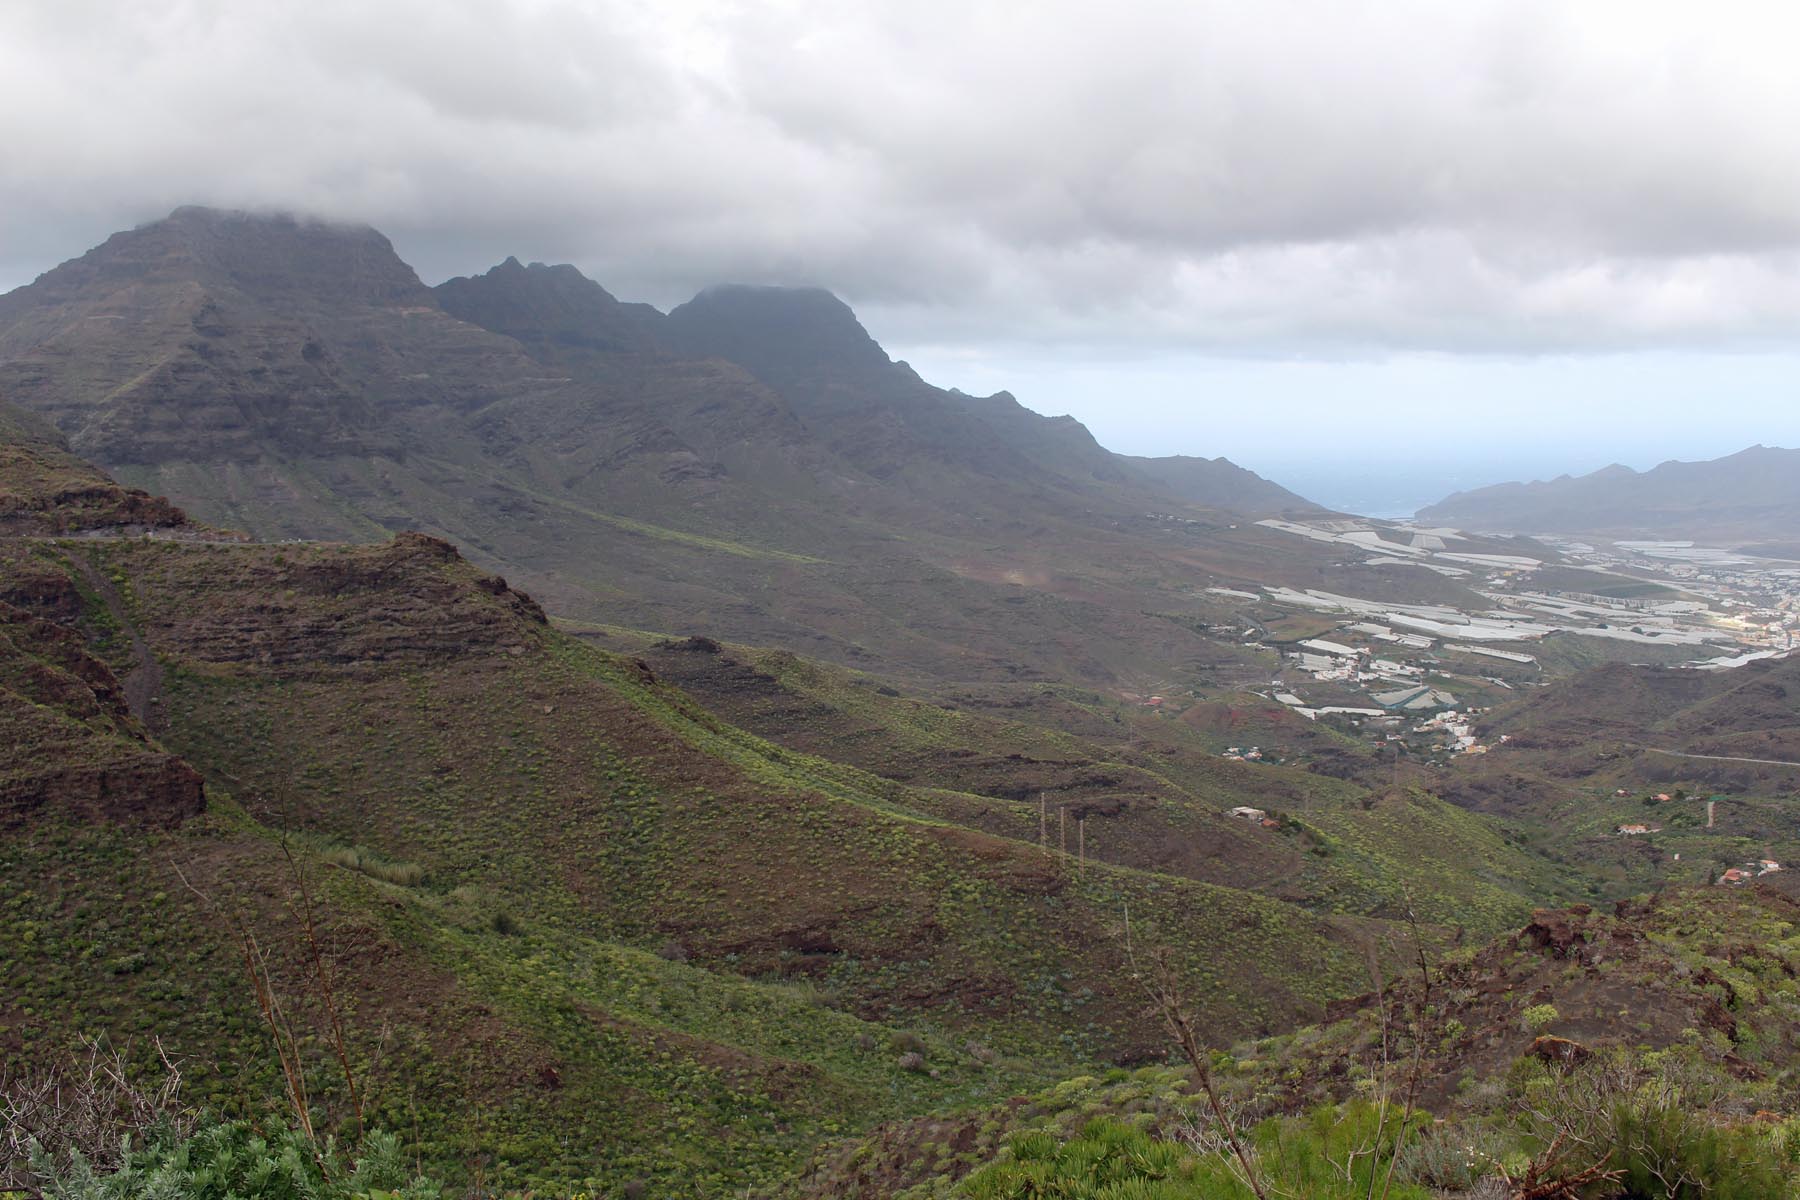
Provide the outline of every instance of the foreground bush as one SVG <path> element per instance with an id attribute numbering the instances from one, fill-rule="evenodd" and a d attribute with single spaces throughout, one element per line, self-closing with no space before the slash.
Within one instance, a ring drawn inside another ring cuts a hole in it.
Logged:
<path id="1" fill-rule="evenodd" d="M 962 1193 L 977 1200 L 1255 1200 L 1230 1153 L 1209 1145 L 1203 1134 L 1195 1145 L 1158 1139 L 1140 1129 L 1104 1118 L 1090 1123 L 1077 1138 L 1062 1142 L 1039 1131 L 1015 1136 L 1008 1156 L 967 1178 Z M 1311 1200 L 1367 1200 L 1371 1196 L 1395 1200 L 1430 1200 L 1432 1193 L 1399 1178 L 1390 1161 L 1396 1138 L 1404 1145 L 1415 1131 L 1397 1129 L 1394 1109 L 1383 1114 L 1375 1104 L 1359 1103 L 1322 1109 L 1305 1117 L 1264 1121 L 1252 1132 L 1252 1161 L 1268 1196 L 1301 1196 Z"/>
<path id="2" fill-rule="evenodd" d="M 60 1164 L 41 1154 L 32 1164 L 35 1191 L 47 1200 L 395 1200 L 436 1200 L 443 1190 L 430 1180 L 412 1177 L 393 1135 L 374 1133 L 364 1139 L 357 1157 L 348 1164 L 332 1142 L 316 1147 L 296 1131 L 282 1129 L 268 1136 L 239 1121 L 203 1124 L 191 1135 L 156 1136 L 140 1149 L 126 1141 L 119 1157 L 122 1164 L 110 1171 L 99 1169 L 80 1152 Z"/>

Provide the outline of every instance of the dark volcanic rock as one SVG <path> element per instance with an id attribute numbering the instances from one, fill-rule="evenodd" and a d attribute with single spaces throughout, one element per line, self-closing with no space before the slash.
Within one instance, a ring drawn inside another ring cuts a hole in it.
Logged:
<path id="1" fill-rule="evenodd" d="M 49 417 L 77 450 L 110 468 L 175 461 L 238 462 L 301 454 L 402 454 L 406 443 L 396 415 L 438 405 L 465 412 L 517 390 L 533 369 L 518 347 L 449 317 L 385 238 L 371 229 L 185 207 L 160 221 L 115 236 L 99 247 L 0 299 L 0 387 L 20 405 Z"/>
<path id="2" fill-rule="evenodd" d="M 669 314 L 662 336 L 688 353 L 719 357 L 741 364 L 762 378 L 781 379 L 797 373 L 825 370 L 867 374 L 889 372 L 895 365 L 843 301 L 825 289 L 723 285 L 707 289 Z"/>
<path id="3" fill-rule="evenodd" d="M 61 437 L 37 419 L 0 400 L 0 537 L 60 535 L 100 530 L 123 532 L 176 529 L 188 524 L 185 514 L 163 497 L 154 497 L 141 490 L 122 487 L 91 465 L 72 454 Z"/>
<path id="4" fill-rule="evenodd" d="M 637 628 L 702 629 L 732 641 L 781 646 L 846 663 L 963 677 L 1115 679 L 1122 671 L 1237 655 L 1160 617 L 1159 580 L 1194 572 L 1199 521 L 1167 529 L 1144 514 L 1203 509 L 1097 444 L 1078 420 L 1035 414 L 1005 392 L 981 398 L 933 387 L 884 352 L 845 304 L 820 289 L 714 288 L 665 317 L 647 306 L 622 303 L 572 267 L 514 262 L 428 290 L 374 230 L 285 218 L 184 209 L 102 245 L 0 299 L 0 394 L 50 421 L 79 453 L 149 494 L 165 492 L 190 514 L 267 539 L 370 541 L 407 528 L 447 536 L 570 617 Z M 130 499 L 148 524 L 163 519 L 147 496 Z"/>
<path id="5" fill-rule="evenodd" d="M 176 755 L 148 750 L 141 755 L 99 763 L 47 765 L 41 770 L 27 775 L 9 772 L 0 776 L 0 826 L 21 822 L 40 814 L 86 821 L 103 821 L 159 827 L 173 827 L 205 810 L 203 778 L 191 765 Z"/>
<path id="6" fill-rule="evenodd" d="M 535 351 L 570 352 L 649 353 L 657 350 L 655 331 L 663 316 L 649 305 L 622 303 L 571 265 L 522 264 L 510 257 L 481 276 L 452 278 L 433 290 L 444 310 L 460 319 L 513 338 Z"/>
<path id="7" fill-rule="evenodd" d="M 117 821 L 169 827 L 204 809 L 202 777 L 185 761 L 156 747 L 127 710 L 123 689 L 111 669 L 87 651 L 84 639 L 72 630 L 40 619 L 10 605 L 0 604 L 0 747 L 0 827 L 43 816 L 61 819 Z"/>
<path id="8" fill-rule="evenodd" d="M 534 600 L 468 565 L 448 542 L 425 534 L 403 533 L 379 547 L 246 547 L 243 552 L 149 558 L 139 569 L 171 573 L 157 582 L 159 594 L 188 596 L 186 603 L 153 609 L 145 615 L 145 634 L 152 643 L 194 660 L 217 663 L 256 663 L 300 671 L 396 661 L 438 661 L 467 655 L 520 653 L 540 642 L 546 617 Z"/>

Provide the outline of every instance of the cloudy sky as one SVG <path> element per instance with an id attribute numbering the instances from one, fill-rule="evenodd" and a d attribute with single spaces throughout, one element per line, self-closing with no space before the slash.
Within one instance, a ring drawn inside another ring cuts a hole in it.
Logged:
<path id="1" fill-rule="evenodd" d="M 820 283 L 849 299 L 881 341 L 936 382 L 981 392 L 1007 387 L 1033 408 L 1076 413 L 1109 445 L 1132 452 L 1222 453 L 1329 498 L 1394 509 L 1460 482 L 1724 453 L 1754 442 L 1800 446 L 1800 152 L 1800 73 L 1792 68 L 1800 10 L 1772 4 L 1495 0 L 1255 0 L 1152 3 L 589 0 L 0 0 L 0 290 L 181 203 L 284 208 L 376 224 L 430 283 L 516 256 L 575 263 L 620 295 L 668 306 L 713 281 Z"/>

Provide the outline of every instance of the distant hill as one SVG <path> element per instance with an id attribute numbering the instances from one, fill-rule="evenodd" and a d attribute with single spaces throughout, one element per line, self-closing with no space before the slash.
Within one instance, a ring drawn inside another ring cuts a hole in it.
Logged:
<path id="1" fill-rule="evenodd" d="M 951 679 L 1112 678 L 1122 672 L 1238 662 L 1243 654 L 1160 618 L 1166 586 L 1192 586 L 1212 557 L 1204 539 L 1296 499 L 1223 462 L 1164 470 L 1108 452 L 1076 420 L 1038 416 L 1004 393 L 976 398 L 931 386 L 885 353 L 838 298 L 817 289 L 714 287 L 668 314 L 619 300 L 571 267 L 513 261 L 428 289 L 374 229 L 187 207 L 108 241 L 0 299 L 0 394 L 52 424 L 73 451 L 208 522 L 265 537 L 377 541 L 414 528 L 457 541 L 477 561 L 520 580 L 559 614 L 613 625 L 726 637 L 850 663 Z M 1311 571 L 1318 550 L 1297 545 L 1286 552 Z M 1184 524 L 1147 520 L 1148 513 L 1179 513 Z"/>
<path id="2" fill-rule="evenodd" d="M 1479 729 L 1492 752 L 1460 759 L 1436 781 L 1439 792 L 1454 804 L 1499 815 L 1541 832 L 1539 845 L 1570 860 L 1646 884 L 1669 877 L 1704 882 L 1747 859 L 1800 859 L 1800 839 L 1793 836 L 1792 798 L 1800 780 L 1800 657 L 1789 655 L 1717 671 L 1617 665 L 1601 666 L 1552 683 L 1482 716 Z M 1618 836 L 1619 827 L 1647 826 L 1655 837 Z M 1705 801 L 1723 799 L 1713 812 Z"/>
<path id="3" fill-rule="evenodd" d="M 1320 511 L 1318 506 L 1283 487 L 1221 457 L 1211 459 L 1177 455 L 1164 457 L 1126 457 L 1125 462 L 1172 494 L 1194 503 L 1241 510 L 1274 511 Z"/>
<path id="4" fill-rule="evenodd" d="M 1732 541 L 1792 540 L 1794 528 L 1800 527 L 1800 450 L 1756 446 L 1721 459 L 1695 462 L 1669 461 L 1643 473 L 1616 464 L 1584 476 L 1529 483 L 1509 483 L 1455 494 L 1419 512 L 1418 519 L 1486 531 L 1712 539 Z"/>
<path id="5" fill-rule="evenodd" d="M 1695 754 L 1800 762 L 1800 655 L 1753 661 L 1735 669 L 1718 671 L 1608 665 L 1558 681 L 1494 712 L 1488 720 L 1496 731 L 1508 732 L 1524 747 L 1574 749 L 1612 741 Z"/>

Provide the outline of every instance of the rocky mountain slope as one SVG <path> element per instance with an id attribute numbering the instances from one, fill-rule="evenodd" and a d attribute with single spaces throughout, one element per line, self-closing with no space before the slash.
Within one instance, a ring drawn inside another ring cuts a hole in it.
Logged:
<path id="1" fill-rule="evenodd" d="M 1789 541 L 1800 517 L 1800 451 L 1757 446 L 1720 459 L 1694 462 L 1670 461 L 1642 473 L 1616 464 L 1584 476 L 1529 483 L 1509 483 L 1455 494 L 1419 512 L 1419 519 L 1483 530 L 1525 533 L 1603 534 L 1619 537 L 1709 539 L 1739 542 Z"/>
<path id="2" fill-rule="evenodd" d="M 1099 447 L 1077 422 L 1034 415 L 1003 394 L 980 399 L 932 388 L 880 350 L 843 304 L 822 291 L 715 288 L 669 314 L 618 301 L 570 268 L 508 263 L 428 290 L 378 233 L 299 220 L 188 209 L 121 235 L 0 299 L 0 392 L 53 423 L 78 452 L 213 523 L 265 536 L 376 540 L 410 527 L 450 538 L 564 615 L 635 628 L 706 633 L 904 673 L 953 679 L 1107 678 L 1173 661 L 1220 666 L 1233 654 L 1149 613 L 1167 607 L 1160 593 L 1240 556 L 1226 515 L 1182 497 L 1257 509 L 1291 500 L 1220 464 L 1183 463 L 1178 487 Z M 1219 488 L 1193 480 L 1217 467 Z"/>

